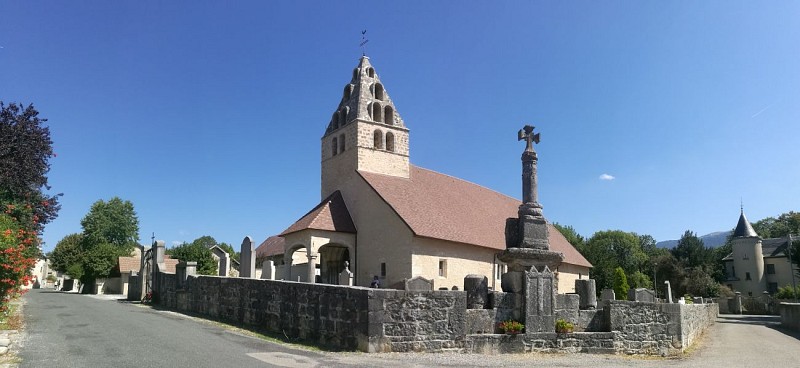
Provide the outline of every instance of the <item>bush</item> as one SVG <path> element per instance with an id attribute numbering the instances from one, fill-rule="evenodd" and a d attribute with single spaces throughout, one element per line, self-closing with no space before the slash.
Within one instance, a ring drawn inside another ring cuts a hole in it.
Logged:
<path id="1" fill-rule="evenodd" d="M 800 297 L 800 286 L 797 286 L 795 290 L 793 287 L 787 285 L 787 286 L 779 288 L 775 296 L 778 299 L 794 299 Z"/>
<path id="2" fill-rule="evenodd" d="M 626 300 L 628 296 L 628 291 L 630 288 L 627 281 L 627 278 L 624 271 L 621 267 L 617 267 L 614 272 L 613 281 L 613 287 L 615 294 L 616 300 Z"/>

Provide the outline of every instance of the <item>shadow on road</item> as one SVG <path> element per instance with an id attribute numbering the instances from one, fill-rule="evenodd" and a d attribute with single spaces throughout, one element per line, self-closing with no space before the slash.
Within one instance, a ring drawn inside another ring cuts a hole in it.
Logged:
<path id="1" fill-rule="evenodd" d="M 745 324 L 754 325 L 761 325 L 794 338 L 800 340 L 800 332 L 783 327 L 781 324 L 780 316 L 764 315 L 718 315 L 717 323 Z"/>

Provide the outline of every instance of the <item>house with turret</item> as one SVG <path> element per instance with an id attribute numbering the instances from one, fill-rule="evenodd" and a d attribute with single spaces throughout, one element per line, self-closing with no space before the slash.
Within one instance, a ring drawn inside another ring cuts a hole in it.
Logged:
<path id="1" fill-rule="evenodd" d="M 747 296 L 759 296 L 766 292 L 773 294 L 781 287 L 792 285 L 792 273 L 797 272 L 797 268 L 792 263 L 789 256 L 790 238 L 781 238 L 761 239 L 747 219 L 742 209 L 737 225 L 732 234 L 732 252 L 723 259 L 727 276 L 726 283 L 728 287 Z"/>

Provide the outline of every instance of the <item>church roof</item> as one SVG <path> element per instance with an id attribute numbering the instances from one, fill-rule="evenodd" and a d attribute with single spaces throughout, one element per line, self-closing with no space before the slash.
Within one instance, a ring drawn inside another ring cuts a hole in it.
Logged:
<path id="1" fill-rule="evenodd" d="M 342 197 L 341 192 L 337 190 L 284 231 L 279 235 L 281 236 L 308 229 L 324 230 L 336 232 L 355 233 L 356 229 L 350 216 Z"/>
<path id="2" fill-rule="evenodd" d="M 284 254 L 285 239 L 281 237 L 276 235 L 277 236 L 270 236 L 256 248 L 256 256 L 259 257 L 270 256 L 276 254 Z"/>
<path id="3" fill-rule="evenodd" d="M 732 235 L 734 237 L 757 237 L 757 234 L 745 216 L 742 209 L 738 223 Z"/>
<path id="4" fill-rule="evenodd" d="M 341 100 L 333 114 L 325 133 L 327 135 L 356 120 L 379 122 L 401 128 L 405 128 L 403 121 L 378 76 L 368 57 L 362 56 L 358 65 L 354 70 L 351 80 L 344 88 Z"/>
<path id="5" fill-rule="evenodd" d="M 439 239 L 501 250 L 505 250 L 505 224 L 507 218 L 516 217 L 520 201 L 489 189 L 467 181 L 411 165 L 410 179 L 359 171 L 359 173 L 378 194 L 403 220 L 417 236 Z M 564 263 L 588 267 L 593 267 L 563 236 L 556 228 L 549 224 L 549 239 L 551 250 L 563 253 L 565 257 Z"/>

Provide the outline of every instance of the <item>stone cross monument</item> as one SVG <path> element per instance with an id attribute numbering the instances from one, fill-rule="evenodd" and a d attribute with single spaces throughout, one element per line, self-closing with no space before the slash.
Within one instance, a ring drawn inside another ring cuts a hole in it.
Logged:
<path id="1" fill-rule="evenodd" d="M 551 271 L 560 265 L 564 257 L 562 253 L 550 251 L 547 222 L 543 215 L 542 206 L 538 203 L 537 184 L 537 155 L 534 149 L 534 143 L 539 143 L 541 135 L 533 133 L 534 127 L 527 124 L 518 134 L 518 140 L 526 140 L 526 147 L 521 157 L 522 165 L 523 203 L 519 206 L 518 217 L 506 219 L 506 250 L 498 255 L 498 259 L 507 264 L 509 271 L 502 275 L 501 284 L 503 291 L 512 294 L 514 307 L 512 317 L 524 323 L 527 333 L 554 331 L 557 285 L 558 281 L 556 275 Z"/>

